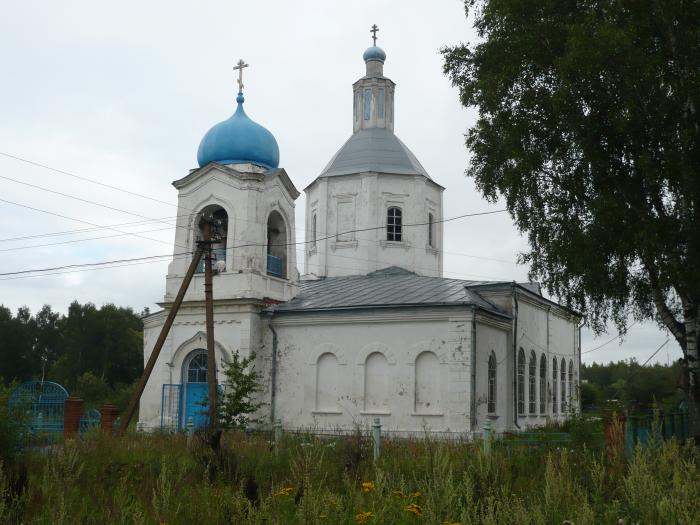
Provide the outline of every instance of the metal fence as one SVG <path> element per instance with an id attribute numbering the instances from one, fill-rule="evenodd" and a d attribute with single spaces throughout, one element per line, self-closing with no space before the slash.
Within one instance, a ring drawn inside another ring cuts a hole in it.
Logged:
<path id="1" fill-rule="evenodd" d="M 660 410 L 647 414 L 636 414 L 625 416 L 625 451 L 629 456 L 637 444 L 646 445 L 653 441 L 666 440 L 673 438 L 683 441 L 690 437 L 688 415 L 688 410 L 669 411 L 665 412 Z"/>
<path id="2" fill-rule="evenodd" d="M 64 403 L 68 396 L 67 390 L 59 384 L 48 381 L 29 381 L 19 385 L 11 394 L 8 401 L 10 414 L 24 425 L 29 435 L 35 436 L 40 435 L 55 435 L 63 433 L 64 419 Z"/>

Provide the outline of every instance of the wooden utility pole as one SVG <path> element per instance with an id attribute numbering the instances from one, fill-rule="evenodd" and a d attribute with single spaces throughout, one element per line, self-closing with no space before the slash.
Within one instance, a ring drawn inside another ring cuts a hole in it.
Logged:
<path id="1" fill-rule="evenodd" d="M 124 415 L 121 420 L 117 435 L 122 436 L 130 423 L 145 387 L 154 367 L 158 357 L 179 309 L 182 303 L 185 294 L 201 258 L 203 251 L 202 247 L 198 246 L 175 299 L 172 305 L 165 322 L 149 358 L 138 384 L 135 392 Z"/>
<path id="2" fill-rule="evenodd" d="M 212 219 L 203 217 L 201 224 L 204 239 L 202 243 L 205 251 L 205 314 L 207 345 L 207 373 L 209 392 L 209 402 L 208 409 L 210 431 L 213 433 L 218 429 L 218 394 L 214 331 L 213 306 L 212 240 Z"/>

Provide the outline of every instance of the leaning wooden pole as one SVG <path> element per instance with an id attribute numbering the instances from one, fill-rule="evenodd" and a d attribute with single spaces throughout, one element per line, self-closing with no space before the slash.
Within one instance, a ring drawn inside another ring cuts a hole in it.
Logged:
<path id="1" fill-rule="evenodd" d="M 205 261 L 205 314 L 207 349 L 207 373 L 209 392 L 208 418 L 210 431 L 213 433 L 218 429 L 218 396 L 217 375 L 215 353 L 214 324 L 213 301 L 213 288 L 211 223 L 205 219 L 202 225 L 202 229 L 204 236 L 204 242 L 206 246 Z"/>
<path id="2" fill-rule="evenodd" d="M 117 435 L 122 436 L 130 423 L 145 387 L 155 365 L 158 357 L 179 309 L 182 303 L 187 290 L 201 258 L 203 251 L 202 247 L 198 247 L 188 269 L 175 299 L 173 303 L 141 377 L 134 394 L 124 415 L 121 420 Z"/>

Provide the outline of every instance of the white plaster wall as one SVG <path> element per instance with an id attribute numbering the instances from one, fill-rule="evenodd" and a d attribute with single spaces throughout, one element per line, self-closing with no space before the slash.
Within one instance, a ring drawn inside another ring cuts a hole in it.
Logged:
<path id="1" fill-rule="evenodd" d="M 319 178 L 306 189 L 306 229 L 308 239 L 312 238 L 312 217 L 315 212 L 317 219 L 317 244 L 306 246 L 305 273 L 323 276 L 361 275 L 394 265 L 413 271 L 419 275 L 442 276 L 443 223 L 442 204 L 443 188 L 422 176 L 413 176 L 365 173 L 353 175 Z M 401 242 L 387 242 L 386 221 L 387 209 L 392 206 L 398 206 L 402 209 L 403 237 Z M 349 229 L 338 222 L 338 202 L 348 203 L 354 211 L 354 218 Z M 428 213 L 432 213 L 435 221 L 433 246 L 428 246 Z M 350 235 L 344 240 L 338 240 L 334 235 L 348 229 L 363 230 Z"/>
<path id="2" fill-rule="evenodd" d="M 182 373 L 183 361 L 190 352 L 196 349 L 206 349 L 206 331 L 204 305 L 186 305 L 181 308 L 168 335 L 140 401 L 138 428 L 145 430 L 158 430 L 161 426 L 161 411 L 163 384 L 182 384 Z M 238 350 L 241 356 L 245 357 L 260 344 L 260 317 L 256 310 L 247 305 L 219 304 L 215 306 L 214 317 L 215 349 L 217 365 L 217 379 L 222 385 L 224 380 L 222 363 L 230 362 L 232 353 Z M 147 317 L 144 322 L 144 367 L 150 357 L 166 316 L 166 311 Z"/>
<path id="3" fill-rule="evenodd" d="M 475 423 L 476 431 L 482 431 L 488 417 L 492 422 L 492 429 L 498 432 L 502 432 L 512 428 L 512 403 L 513 395 L 512 391 L 513 375 L 510 356 L 512 352 L 510 322 L 494 324 L 483 321 L 476 323 L 476 364 L 475 373 L 476 395 L 475 407 L 476 411 Z M 496 371 L 496 410 L 494 414 L 488 414 L 488 361 L 492 351 L 496 357 L 497 364 Z"/>
<path id="4" fill-rule="evenodd" d="M 563 420 L 569 417 L 569 410 L 561 412 L 561 397 L 559 400 L 557 413 L 553 413 L 552 396 L 552 362 L 555 356 L 560 367 L 562 357 L 567 361 L 567 405 L 570 401 L 568 395 L 568 363 L 573 362 L 575 382 L 578 377 L 578 333 L 577 320 L 568 316 L 561 308 L 554 306 L 543 301 L 539 304 L 533 300 L 526 300 L 521 296 L 518 306 L 518 327 L 517 346 L 525 351 L 526 358 L 525 377 L 525 413 L 518 418 L 519 425 L 526 427 L 543 425 L 548 419 Z M 529 391 L 528 370 L 529 357 L 533 350 L 537 358 L 537 369 L 535 385 L 536 395 L 536 410 L 532 414 L 529 409 Z M 542 354 L 547 358 L 547 391 L 545 412 L 540 412 L 540 361 Z M 578 409 L 578 400 L 574 399 L 573 409 Z M 560 368 L 557 381 L 560 382 Z M 573 388 L 573 393 L 578 390 Z"/>
<path id="5" fill-rule="evenodd" d="M 369 427 L 374 417 L 379 417 L 384 430 L 398 432 L 419 432 L 423 430 L 464 432 L 469 430 L 470 348 L 470 311 L 460 311 L 420 313 L 406 311 L 389 313 L 375 311 L 368 315 L 278 315 L 271 321 L 278 333 L 277 378 L 275 417 L 281 418 L 285 427 L 304 428 L 340 428 L 351 430 L 357 425 Z M 433 352 L 439 361 L 435 385 L 440 400 L 434 410 L 421 407 L 416 412 L 415 397 L 415 358 L 425 351 Z M 365 406 L 366 358 L 379 351 L 386 359 L 385 373 L 386 403 L 380 408 Z M 317 404 L 317 365 L 319 357 L 329 352 L 337 357 L 336 398 Z"/>
<path id="6" fill-rule="evenodd" d="M 195 251 L 196 221 L 198 213 L 208 205 L 215 204 L 225 209 L 228 216 L 226 271 L 214 277 L 214 298 L 259 298 L 268 297 L 278 300 L 288 300 L 298 292 L 295 243 L 294 201 L 296 197 L 285 184 L 283 178 L 287 175 L 250 172 L 240 172 L 228 166 L 208 165 L 175 184 L 179 185 L 178 198 L 178 216 L 173 259 L 168 268 L 165 301 L 174 300 L 192 256 L 179 254 Z M 267 219 L 272 209 L 280 212 L 286 222 L 288 248 L 287 253 L 287 279 L 280 279 L 266 274 Z M 196 273 L 184 300 L 204 300 L 204 275 Z"/>

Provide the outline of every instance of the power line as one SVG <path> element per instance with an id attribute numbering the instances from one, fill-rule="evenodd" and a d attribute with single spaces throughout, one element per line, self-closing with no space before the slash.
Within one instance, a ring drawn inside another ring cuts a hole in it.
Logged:
<path id="1" fill-rule="evenodd" d="M 28 270 L 0 273 L 0 277 L 5 276 L 44 272 L 64 269 L 94 266 L 108 264 L 116 262 L 126 262 L 137 261 L 156 258 L 168 257 L 171 255 L 162 255 L 160 256 L 151 256 L 94 263 L 75 264 L 58 267 Z M 378 226 L 369 228 L 350 230 L 311 241 L 307 240 L 291 243 L 282 243 L 268 245 L 278 247 L 304 245 L 342 235 L 359 232 L 386 228 L 386 226 Z M 501 212 L 506 210 L 496 210 L 498 211 L 476 212 L 453 217 L 432 222 L 448 222 L 469 217 L 488 215 Z M 236 246 L 227 247 L 226 251 L 247 247 L 260 247 L 269 246 L 265 243 L 247 243 Z M 429 223 L 423 223 L 405 224 L 404 227 L 409 227 L 422 226 Z M 19 205 L 25 207 L 54 215 L 59 215 L 52 212 L 48 212 L 27 206 Z M 180 255 L 194 254 L 193 250 L 179 254 L 173 254 L 173 257 Z M 18 204 L 1 199 L 0 202 L 8 202 L 12 204 Z M 71 218 L 71 220 L 75 220 L 92 224 L 85 221 Z M 114 230 L 120 233 L 126 233 L 118 230 Z"/>
<path id="2" fill-rule="evenodd" d="M 99 225 L 85 220 L 75 218 L 23 204 L 3 199 L 0 199 L 0 201 L 9 204 L 58 217 L 65 219 L 90 225 L 90 226 L 107 229 L 114 231 L 121 234 L 131 235 L 137 237 L 154 242 L 171 245 L 170 242 L 155 239 L 137 234 L 122 231 L 113 227 Z M 184 246 L 180 246 L 181 248 L 185 248 Z"/>
<path id="3" fill-rule="evenodd" d="M 130 195 L 139 197 L 173 207 L 178 207 L 178 205 L 152 197 L 115 186 L 104 183 L 60 169 L 54 168 L 53 167 L 0 151 L 0 155 L 10 158 L 32 165 L 81 180 L 105 187 L 114 190 L 122 192 Z"/>
<path id="4" fill-rule="evenodd" d="M 600 349 L 604 347 L 610 343 L 627 334 L 631 328 L 635 326 L 639 321 L 634 321 L 626 330 L 625 332 L 621 332 L 617 335 L 600 345 L 592 349 L 581 352 L 582 355 L 587 354 Z"/>

